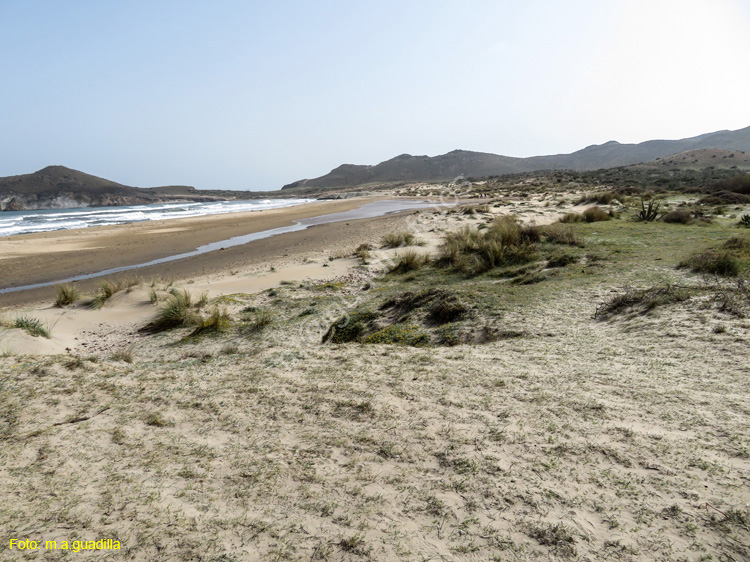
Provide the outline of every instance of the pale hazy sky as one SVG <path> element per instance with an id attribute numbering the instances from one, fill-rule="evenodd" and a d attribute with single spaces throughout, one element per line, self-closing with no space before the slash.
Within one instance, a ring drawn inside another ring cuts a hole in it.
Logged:
<path id="1" fill-rule="evenodd" d="M 402 153 L 436 155 L 458 148 L 516 156 L 562 153 L 611 140 L 638 142 L 654 138 L 681 138 L 718 130 L 750 127 L 750 0 L 521 0 L 278 1 L 222 0 L 202 1 L 0 0 L 0 176 L 27 173 L 51 164 L 60 164 L 130 185 L 190 184 L 199 188 L 276 189 L 293 180 L 322 175 L 341 163 L 374 164 Z"/>

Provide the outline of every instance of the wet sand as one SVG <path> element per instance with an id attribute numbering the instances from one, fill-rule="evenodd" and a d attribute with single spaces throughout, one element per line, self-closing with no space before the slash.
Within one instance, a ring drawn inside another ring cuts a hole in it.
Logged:
<path id="1" fill-rule="evenodd" d="M 253 212 L 169 220 L 15 236 L 0 240 L 0 287 L 4 288 L 52 281 L 126 265 L 137 264 L 193 250 L 199 246 L 243 235 L 286 226 L 300 219 L 351 210 L 375 199 L 369 197 L 339 201 L 327 201 L 296 207 Z M 302 231 L 287 233 L 242 245 L 118 274 L 112 277 L 129 277 L 184 279 L 249 266 L 260 266 L 273 260 L 317 252 L 321 254 L 337 252 L 347 245 L 356 245 L 379 232 L 383 225 L 394 220 L 393 214 L 381 217 L 318 225 Z M 44 287 L 0 295 L 0 308 L 54 299 L 54 287 Z M 101 277 L 78 282 L 78 286 L 85 291 L 96 287 Z"/>

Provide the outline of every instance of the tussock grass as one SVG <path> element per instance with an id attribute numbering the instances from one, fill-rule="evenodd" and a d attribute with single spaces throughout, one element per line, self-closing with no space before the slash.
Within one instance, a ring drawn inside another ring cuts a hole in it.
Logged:
<path id="1" fill-rule="evenodd" d="M 662 216 L 661 220 L 666 223 L 675 224 L 679 224 L 688 225 L 693 223 L 694 219 L 692 215 L 689 210 L 683 209 L 678 209 L 669 212 Z"/>
<path id="2" fill-rule="evenodd" d="M 104 280 L 99 285 L 97 293 L 89 303 L 90 308 L 101 309 L 109 299 L 115 294 L 123 289 L 123 285 L 121 282 L 112 280 Z"/>
<path id="3" fill-rule="evenodd" d="M 582 242 L 572 228 L 564 224 L 555 223 L 542 228 L 543 237 L 549 242 L 557 244 L 575 246 L 582 246 Z"/>
<path id="4" fill-rule="evenodd" d="M 134 355 L 133 353 L 134 349 L 134 345 L 130 345 L 113 353 L 110 357 L 111 360 L 116 361 L 122 361 L 128 363 L 134 363 Z"/>
<path id="5" fill-rule="evenodd" d="M 172 289 L 170 296 L 166 300 L 157 313 L 153 321 L 143 328 L 144 331 L 155 333 L 168 330 L 191 325 L 196 323 L 199 320 L 195 313 L 191 310 L 192 300 L 190 293 L 185 290 Z"/>
<path id="6" fill-rule="evenodd" d="M 653 287 L 646 289 L 627 289 L 623 294 L 617 295 L 597 307 L 594 317 L 598 319 L 605 319 L 628 311 L 632 311 L 642 314 L 649 312 L 659 306 L 681 302 L 690 298 L 690 291 L 667 285 L 662 287 Z"/>
<path id="7" fill-rule="evenodd" d="M 261 332 L 269 326 L 272 325 L 275 319 L 273 312 L 268 309 L 254 309 L 251 311 L 246 309 L 246 311 L 251 312 L 252 316 L 246 324 L 244 331 L 248 333 L 257 333 Z"/>
<path id="8" fill-rule="evenodd" d="M 15 328 L 21 329 L 33 337 L 43 337 L 48 339 L 51 338 L 50 332 L 39 319 L 31 317 L 23 316 L 15 319 L 12 325 Z"/>
<path id="9" fill-rule="evenodd" d="M 613 218 L 611 214 L 604 209 L 598 206 L 594 206 L 586 209 L 583 213 L 583 219 L 588 223 L 611 220 Z"/>
<path id="10" fill-rule="evenodd" d="M 524 263 L 533 260 L 536 254 L 535 242 L 540 238 L 540 230 L 535 227 L 522 227 L 513 217 L 505 216 L 497 219 L 484 231 L 467 227 L 445 234 L 441 248 L 441 261 L 448 264 L 458 271 L 474 275 L 482 273 L 499 266 Z"/>
<path id="11" fill-rule="evenodd" d="M 396 255 L 395 262 L 389 269 L 389 273 L 404 273 L 418 270 L 429 264 L 430 260 L 429 255 L 412 250 L 406 250 Z"/>
<path id="12" fill-rule="evenodd" d="M 576 203 L 578 205 L 589 203 L 595 203 L 601 205 L 609 205 L 615 198 L 615 194 L 611 191 L 602 192 L 588 193 L 582 196 Z"/>
<path id="13" fill-rule="evenodd" d="M 381 240 L 382 246 L 385 248 L 395 248 L 411 246 L 423 246 L 427 243 L 412 233 L 404 231 L 400 232 L 395 232 L 384 235 Z"/>
<path id="14" fill-rule="evenodd" d="M 557 222 L 560 223 L 567 224 L 580 222 L 584 222 L 584 216 L 579 213 L 567 213 L 561 217 Z"/>
<path id="15" fill-rule="evenodd" d="M 692 272 L 707 274 L 725 276 L 737 276 L 740 269 L 739 261 L 729 253 L 725 251 L 721 251 L 707 250 L 709 251 L 699 252 L 693 254 L 678 265 L 679 268 L 689 268 Z"/>
<path id="16" fill-rule="evenodd" d="M 56 307 L 61 308 L 73 304 L 81 298 L 80 292 L 76 286 L 68 284 L 57 286 L 57 292 L 55 304 Z"/>
<path id="17" fill-rule="evenodd" d="M 198 321 L 198 325 L 194 331 L 189 336 L 196 336 L 211 333 L 223 333 L 228 331 L 231 324 L 231 318 L 226 310 L 215 307 L 207 318 Z"/>

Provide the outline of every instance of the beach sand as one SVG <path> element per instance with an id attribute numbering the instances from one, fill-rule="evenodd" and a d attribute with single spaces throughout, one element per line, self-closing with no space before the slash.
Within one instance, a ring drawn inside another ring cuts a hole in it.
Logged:
<path id="1" fill-rule="evenodd" d="M 114 538 L 123 543 L 120 553 L 87 553 L 106 559 L 143 561 L 406 560 L 748 560 L 750 540 L 748 422 L 747 320 L 722 312 L 704 296 L 602 321 L 591 318 L 598 304 L 622 293 L 622 286 L 670 282 L 701 287 L 700 279 L 676 267 L 688 234 L 719 240 L 733 229 L 617 221 L 574 226 L 585 239 L 584 247 L 558 247 L 584 261 L 545 271 L 530 284 L 514 284 L 503 275 L 461 276 L 433 266 L 415 274 L 383 275 L 389 261 L 405 249 L 380 249 L 382 235 L 408 229 L 425 241 L 409 250 L 437 255 L 443 234 L 464 226 L 483 229 L 497 215 L 510 213 L 541 225 L 578 208 L 573 193 L 564 205 L 530 197 L 493 202 L 479 213 L 426 210 L 324 225 L 121 275 L 143 281 L 116 293 L 97 311 L 80 302 L 66 308 L 54 308 L 55 287 L 0 296 L 0 313 L 7 322 L 23 315 L 38 319 L 51 330 L 51 338 L 33 337 L 20 329 L 0 329 L 0 495 L 0 528 L 6 529 L 2 560 L 59 559 L 65 552 L 9 552 L 8 539 L 71 540 Z M 301 208 L 261 214 L 190 219 L 4 240 L 3 274 L 15 271 L 17 283 L 43 279 L 40 257 L 60 276 L 157 257 L 247 232 L 286 225 Z M 388 344 L 323 344 L 320 332 L 356 310 L 382 311 L 388 298 L 420 295 L 428 286 L 453 291 L 471 307 L 465 325 L 494 330 L 498 338 L 481 343 L 422 347 Z M 215 308 L 227 311 L 232 325 L 226 332 L 192 336 L 193 325 L 157 334 L 142 331 L 174 289 L 189 291 L 196 301 L 205 293 L 207 304 L 196 312 L 206 319 Z M 361 243 L 374 248 L 367 265 L 352 255 Z M 342 210 L 360 202 L 321 203 L 316 212 Z M 23 263 L 37 266 L 36 277 L 24 277 Z M 80 284 L 89 298 L 99 280 Z M 253 326 L 265 312 L 269 325 Z"/>

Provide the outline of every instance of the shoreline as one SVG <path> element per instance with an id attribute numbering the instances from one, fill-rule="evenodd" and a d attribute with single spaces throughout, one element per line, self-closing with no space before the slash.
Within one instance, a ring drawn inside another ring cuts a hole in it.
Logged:
<path id="1" fill-rule="evenodd" d="M 192 251 L 199 247 L 225 241 L 231 238 L 291 226 L 297 221 L 358 209 L 368 203 L 393 197 L 366 197 L 339 201 L 329 201 L 269 210 L 187 218 L 21 235 L 0 240 L 0 263 L 3 288 L 41 283 L 89 274 L 123 266 L 140 264 Z M 238 268 L 251 267 L 305 253 L 340 250 L 343 240 L 353 236 L 367 237 L 372 229 L 363 223 L 379 224 L 394 214 L 370 218 L 351 218 L 345 222 L 311 225 L 303 230 L 289 232 L 231 247 L 223 248 L 175 260 L 112 274 L 106 277 L 130 277 L 183 279 L 216 274 Z M 0 309 L 51 300 L 54 296 L 54 285 L 0 294 Z M 74 283 L 82 291 L 93 290 L 104 277 L 95 277 Z"/>

